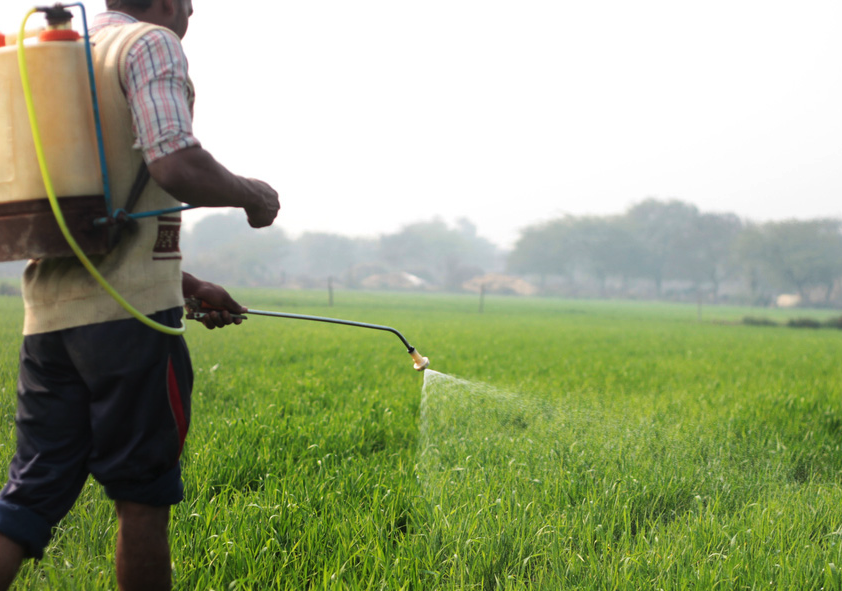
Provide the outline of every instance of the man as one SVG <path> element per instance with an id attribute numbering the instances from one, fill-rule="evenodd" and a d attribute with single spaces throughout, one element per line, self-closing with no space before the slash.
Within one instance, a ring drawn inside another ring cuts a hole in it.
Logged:
<path id="1" fill-rule="evenodd" d="M 70 509 L 90 473 L 99 481 L 115 504 L 119 525 L 116 558 L 118 586 L 123 590 L 172 588 L 167 533 L 170 506 L 182 500 L 179 458 L 189 422 L 192 369 L 183 339 L 157 332 L 133 319 L 93 282 L 74 258 L 31 261 L 24 274 L 23 289 L 26 313 L 18 386 L 17 451 L 9 470 L 9 481 L 0 493 L 0 589 L 8 589 L 24 557 L 40 557 L 55 525 Z M 144 160 L 151 177 L 138 202 L 138 210 L 159 210 L 181 202 L 203 206 L 243 207 L 252 227 L 270 226 L 279 211 L 278 194 L 264 182 L 236 176 L 215 161 L 192 134 L 192 88 L 181 44 L 192 12 L 192 0 L 107 0 L 108 11 L 98 16 L 91 30 L 95 46 L 95 63 L 108 166 L 116 206 L 125 201 Z M 127 228 L 113 252 L 93 260 L 108 281 L 143 313 L 163 324 L 179 325 L 184 297 L 195 296 L 222 310 L 204 320 L 209 328 L 233 323 L 231 313 L 245 311 L 224 289 L 181 272 L 178 245 L 179 215 L 140 219 L 135 228 Z"/>

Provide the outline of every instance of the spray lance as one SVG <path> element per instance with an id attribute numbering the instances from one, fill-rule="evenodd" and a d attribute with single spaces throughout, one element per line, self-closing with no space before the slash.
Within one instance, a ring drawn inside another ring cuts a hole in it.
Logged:
<path id="1" fill-rule="evenodd" d="M 418 371 L 422 371 L 428 368 L 430 364 L 429 359 L 421 355 L 407 340 L 399 331 L 391 327 L 333 318 L 268 311 L 247 309 L 247 314 L 281 318 L 304 320 L 344 325 L 390 332 L 396 335 L 401 341 L 414 361 L 413 368 Z M 185 304 L 188 319 L 200 320 L 213 311 L 221 311 L 224 309 L 211 307 L 207 303 L 195 298 L 186 298 Z M 246 314 L 238 314 L 231 317 L 246 319 Z"/>

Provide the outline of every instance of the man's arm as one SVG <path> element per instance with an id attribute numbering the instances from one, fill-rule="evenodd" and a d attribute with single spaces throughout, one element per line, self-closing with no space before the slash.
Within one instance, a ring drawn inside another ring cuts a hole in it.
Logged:
<path id="1" fill-rule="evenodd" d="M 201 147 L 196 146 L 180 150 L 156 160 L 148 165 L 150 176 L 168 193 L 180 201 L 192 205 L 210 207 L 239 207 L 244 209 L 251 226 L 257 228 L 271 225 L 278 213 L 280 206 L 277 192 L 264 182 L 235 175 L 215 160 L 212 155 Z"/>
<path id="2" fill-rule="evenodd" d="M 164 190 L 175 198 L 191 205 L 214 207 L 239 207 L 245 210 L 252 227 L 265 227 L 273 222 L 280 207 L 277 193 L 265 183 L 232 174 L 203 149 L 192 133 L 192 87 L 189 81 L 187 59 L 178 38 L 166 31 L 155 29 L 145 34 L 128 52 L 122 81 L 132 115 L 133 131 L 152 177 Z M 146 20 L 146 16 L 140 16 L 138 20 Z"/>

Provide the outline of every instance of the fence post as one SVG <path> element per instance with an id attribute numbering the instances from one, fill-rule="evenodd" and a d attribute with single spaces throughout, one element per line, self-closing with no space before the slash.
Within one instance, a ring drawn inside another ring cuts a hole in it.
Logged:
<path id="1" fill-rule="evenodd" d="M 333 286 L 332 276 L 329 276 L 328 281 L 329 307 L 333 307 L 334 303 Z"/>

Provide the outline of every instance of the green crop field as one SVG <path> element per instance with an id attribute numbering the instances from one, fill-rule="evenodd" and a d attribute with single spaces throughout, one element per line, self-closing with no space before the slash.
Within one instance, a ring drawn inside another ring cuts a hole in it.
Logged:
<path id="1" fill-rule="evenodd" d="M 396 327 L 430 360 L 433 372 L 417 373 L 399 340 L 389 333 L 292 320 L 252 317 L 241 326 L 211 332 L 193 324 L 188 331 L 196 375 L 192 425 L 183 460 L 187 499 L 173 510 L 171 534 L 175 588 L 192 590 L 285 589 L 842 589 L 842 331 L 742 325 L 742 316 L 830 318 L 834 312 L 705 308 L 699 321 L 695 306 L 489 297 L 481 314 L 475 296 L 338 293 L 335 307 L 326 307 L 326 293 L 241 291 L 234 295 L 255 308 L 331 316 Z M 112 505 L 93 481 L 58 529 L 43 561 L 27 563 L 16 586 L 18 590 L 115 589 L 113 564 L 116 523 Z M 15 379 L 22 313 L 19 298 L 1 297 L 0 306 L 0 464 L 4 470 L 12 453 Z"/>

